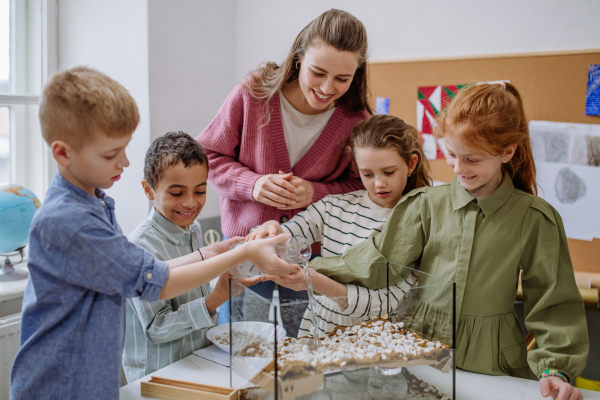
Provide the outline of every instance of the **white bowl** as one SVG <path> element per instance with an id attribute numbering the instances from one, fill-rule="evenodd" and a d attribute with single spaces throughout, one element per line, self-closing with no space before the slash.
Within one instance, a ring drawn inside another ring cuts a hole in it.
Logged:
<path id="1" fill-rule="evenodd" d="M 273 343 L 275 334 L 274 333 L 274 324 L 270 323 L 253 321 L 243 321 L 241 322 L 235 322 L 231 323 L 233 330 L 241 332 L 242 331 L 248 332 L 266 339 L 266 342 Z M 229 324 L 224 324 L 213 327 L 207 331 L 206 336 L 210 341 L 225 352 L 229 353 L 230 346 L 215 342 L 210 338 L 214 335 L 221 335 L 226 332 L 229 333 Z M 287 331 L 281 326 L 277 326 L 277 340 L 281 341 L 286 337 Z M 239 351 L 246 346 L 240 346 L 233 343 L 234 352 Z"/>

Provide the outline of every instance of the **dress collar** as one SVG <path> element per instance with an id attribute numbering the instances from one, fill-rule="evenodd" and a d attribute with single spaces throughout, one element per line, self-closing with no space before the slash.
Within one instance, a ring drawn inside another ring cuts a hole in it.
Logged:
<path id="1" fill-rule="evenodd" d="M 200 225 L 196 220 L 187 230 L 180 227 L 169 220 L 156 211 L 155 207 L 152 207 L 148 220 L 150 221 L 151 225 L 171 242 L 176 245 L 183 244 L 183 241 L 186 235 L 192 235 L 200 231 Z"/>
<path id="2" fill-rule="evenodd" d="M 489 216 L 503 206 L 514 191 L 514 186 L 511 179 L 506 172 L 504 173 L 502 181 L 498 188 L 493 193 L 486 197 L 475 198 L 468 193 L 468 191 L 461 186 L 458 180 L 458 176 L 455 176 L 450 185 L 451 191 L 451 199 L 454 212 L 455 211 L 464 207 L 472 201 L 477 200 L 482 210 L 486 216 Z"/>

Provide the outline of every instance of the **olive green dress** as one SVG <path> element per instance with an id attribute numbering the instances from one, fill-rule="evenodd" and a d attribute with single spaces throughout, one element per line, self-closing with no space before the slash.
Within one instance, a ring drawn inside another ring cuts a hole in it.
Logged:
<path id="1" fill-rule="evenodd" d="M 376 262 L 388 261 L 400 264 L 456 282 L 456 366 L 464 370 L 493 375 L 508 375 L 529 378 L 529 366 L 538 377 L 547 369 L 556 369 L 572 380 L 582 372 L 586 363 L 589 346 L 584 306 L 576 285 L 562 220 L 557 211 L 543 199 L 515 189 L 509 176 L 505 174 L 499 187 L 487 198 L 473 198 L 459 183 L 456 177 L 450 184 L 413 190 L 402 198 L 393 211 L 380 234 L 350 248 L 341 256 L 317 258 L 310 263 L 312 268 L 340 282 L 357 284 L 373 289 L 386 287 L 386 275 L 368 267 Z M 427 276 L 423 274 L 413 315 L 427 321 L 421 331 L 431 331 L 429 336 L 436 337 L 435 329 L 452 320 L 449 293 L 441 293 L 439 287 L 427 287 Z M 526 328 L 536 337 L 537 347 L 527 353 L 524 337 L 513 308 L 521 270 Z M 392 270 L 391 282 L 400 280 L 405 272 L 399 267 L 396 275 Z"/>

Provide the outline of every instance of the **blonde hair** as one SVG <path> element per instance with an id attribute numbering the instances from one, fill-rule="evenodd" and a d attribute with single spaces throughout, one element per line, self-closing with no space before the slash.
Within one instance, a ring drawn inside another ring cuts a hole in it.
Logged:
<path id="1" fill-rule="evenodd" d="M 499 83 L 475 85 L 462 89 L 445 109 L 438 115 L 435 133 L 438 137 L 453 137 L 460 136 L 466 143 L 472 147 L 481 149 L 493 155 L 499 154 L 512 144 L 517 144 L 514 156 L 506 163 L 502 164 L 502 172 L 507 172 L 516 188 L 530 194 L 537 195 L 536 170 L 531 147 L 531 141 L 521 96 L 515 86 L 509 83 Z"/>
<path id="2" fill-rule="evenodd" d="M 133 133 L 139 122 L 139 115 L 137 106 L 133 98 L 123 86 L 106 75 L 96 70 L 86 67 L 76 67 L 71 69 L 55 73 L 49 80 L 44 88 L 40 104 L 39 113 L 42 134 L 48 145 L 57 140 L 63 140 L 75 148 L 79 148 L 85 143 L 90 141 L 94 130 L 98 129 L 108 136 L 114 138 L 118 138 Z"/>
<path id="3" fill-rule="evenodd" d="M 352 130 L 352 136 L 353 152 L 360 148 L 371 149 L 391 149 L 396 151 L 408 166 L 412 155 L 417 155 L 418 159 L 417 163 L 413 171 L 407 179 L 407 183 L 403 191 L 403 195 L 416 188 L 430 186 L 429 165 L 427 160 L 424 156 L 420 136 L 415 128 L 407 124 L 401 119 L 397 117 L 389 115 L 374 115 L 361 123 Z"/>
<path id="4" fill-rule="evenodd" d="M 357 112 L 365 109 L 372 114 L 372 109 L 368 100 L 367 50 L 368 46 L 366 29 L 360 21 L 348 12 L 332 9 L 322 14 L 306 26 L 297 36 L 286 59 L 280 66 L 273 62 L 268 62 L 262 65 L 256 70 L 250 73 L 251 83 L 243 85 L 257 98 L 266 99 L 266 125 L 270 119 L 270 113 L 269 104 L 273 96 L 287 83 L 298 79 L 299 71 L 296 64 L 300 62 L 309 48 L 320 43 L 328 45 L 339 51 L 346 51 L 358 54 L 359 64 L 349 88 L 347 92 L 336 101 L 347 104 L 352 111 Z"/>

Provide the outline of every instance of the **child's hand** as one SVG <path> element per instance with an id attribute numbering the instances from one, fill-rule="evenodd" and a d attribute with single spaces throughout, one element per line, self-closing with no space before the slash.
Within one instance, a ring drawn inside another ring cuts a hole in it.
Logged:
<path id="1" fill-rule="evenodd" d="M 312 203 L 314 192 L 312 185 L 307 181 L 301 178 L 296 176 L 292 176 L 292 178 L 288 182 L 293 185 L 297 191 L 295 204 L 288 205 L 279 209 L 283 210 L 290 210 L 300 208 L 305 208 Z"/>
<path id="2" fill-rule="evenodd" d="M 272 281 L 279 285 L 290 289 L 296 291 L 300 291 L 307 290 L 308 288 L 307 284 L 302 271 L 299 270 L 293 274 L 280 276 L 271 275 L 265 276 L 260 279 L 263 281 Z"/>
<path id="3" fill-rule="evenodd" d="M 229 250 L 229 249 L 233 244 L 244 240 L 244 237 L 235 237 L 219 242 L 211 244 L 212 245 L 205 246 L 200 249 L 202 256 L 205 260 L 209 259 L 215 256 L 223 253 Z"/>
<path id="4" fill-rule="evenodd" d="M 259 227 L 253 232 L 246 236 L 245 242 L 253 240 L 260 239 L 264 237 L 274 237 L 280 234 L 285 233 L 283 229 L 279 223 L 275 220 L 271 220 L 266 222 Z"/>
<path id="5" fill-rule="evenodd" d="M 213 293 L 218 294 L 218 298 L 224 298 L 223 302 L 229 298 L 229 282 L 230 272 L 228 271 L 220 276 L 215 287 Z M 232 290 L 232 297 L 233 297 L 243 292 L 245 288 L 257 284 L 262 279 L 259 277 L 254 278 L 236 278 L 233 280 L 241 285 L 237 285 L 233 281 L 231 286 Z"/>
<path id="6" fill-rule="evenodd" d="M 281 208 L 290 205 L 295 205 L 298 195 L 295 186 L 289 182 L 292 177 L 291 173 L 287 174 L 271 174 L 262 176 L 255 182 L 252 194 L 252 197 L 257 201 L 264 204 L 278 208 Z"/>
<path id="7" fill-rule="evenodd" d="M 583 397 L 578 389 L 556 377 L 549 377 L 540 379 L 540 387 L 542 396 L 545 397 L 551 396 L 555 400 L 583 400 Z"/>
<path id="8" fill-rule="evenodd" d="M 220 276 L 214 289 L 205 299 L 205 305 L 209 313 L 215 310 L 229 299 L 229 282 L 230 272 L 228 271 Z M 232 283 L 232 297 L 236 296 L 244 291 L 246 287 L 253 285 L 259 282 L 261 278 L 237 278 L 239 279 L 234 279 L 242 285 L 239 285 Z"/>
<path id="9" fill-rule="evenodd" d="M 294 272 L 298 269 L 296 265 L 290 264 L 279 257 L 276 252 L 276 246 L 291 237 L 288 233 L 267 239 L 250 241 L 238 248 L 244 252 L 247 259 L 255 265 L 263 274 L 282 275 L 286 275 Z"/>

